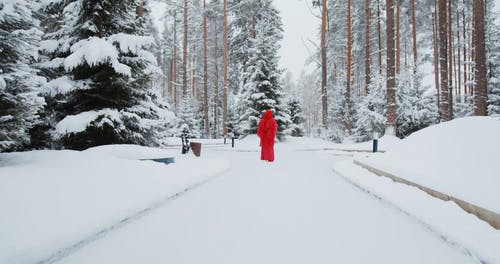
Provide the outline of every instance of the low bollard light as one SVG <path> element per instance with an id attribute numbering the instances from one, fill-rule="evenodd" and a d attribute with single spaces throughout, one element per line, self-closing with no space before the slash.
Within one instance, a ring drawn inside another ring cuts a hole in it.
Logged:
<path id="1" fill-rule="evenodd" d="M 379 136 L 377 132 L 374 132 L 373 137 L 373 151 L 374 153 L 378 151 L 378 138 Z"/>

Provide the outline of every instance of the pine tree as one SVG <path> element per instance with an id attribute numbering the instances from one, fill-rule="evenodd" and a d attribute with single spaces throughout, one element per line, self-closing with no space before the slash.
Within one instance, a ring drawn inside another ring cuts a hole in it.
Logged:
<path id="1" fill-rule="evenodd" d="M 357 121 L 353 135 L 353 139 L 357 142 L 367 141 L 372 139 L 374 133 L 384 134 L 386 123 L 386 116 L 384 115 L 386 102 L 385 78 L 380 75 L 370 83 L 369 89 L 369 93 L 364 97 L 359 106 Z"/>
<path id="2" fill-rule="evenodd" d="M 179 137 L 184 134 L 186 134 L 188 138 L 201 138 L 201 132 L 200 125 L 202 121 L 201 120 L 202 115 L 198 112 L 192 102 L 193 100 L 191 96 L 186 96 L 181 100 L 178 113 L 178 122 L 175 134 L 175 136 Z"/>
<path id="3" fill-rule="evenodd" d="M 46 35 L 44 45 L 48 60 L 41 65 L 50 79 L 47 97 L 50 102 L 48 111 L 53 112 L 54 126 L 52 136 L 63 148 L 80 149 L 103 144 L 129 143 L 147 145 L 158 145 L 165 131 L 174 117 L 165 104 L 160 102 L 161 96 L 158 92 L 150 88 L 150 82 L 153 75 L 159 73 L 154 56 L 147 50 L 154 41 L 153 37 L 145 35 L 146 11 L 136 13 L 138 2 L 134 0 L 120 1 L 99 1 L 74 0 L 54 3 L 48 6 L 46 11 L 65 20 Z"/>
<path id="4" fill-rule="evenodd" d="M 287 103 L 287 113 L 290 117 L 291 123 L 288 128 L 289 132 L 285 133 L 295 137 L 303 137 L 305 134 L 303 125 L 304 119 L 303 115 L 302 114 L 302 108 L 301 104 L 299 100 L 295 98 L 290 98 Z"/>
<path id="5" fill-rule="evenodd" d="M 396 135 L 401 138 L 407 137 L 410 134 L 433 124 L 437 117 L 436 104 L 434 104 L 434 100 L 433 94 L 426 93 L 426 90 L 421 87 L 420 81 L 421 77 L 418 72 L 414 73 L 413 68 L 407 68 L 401 71 L 398 77 L 397 98 L 397 126 Z"/>
<path id="6" fill-rule="evenodd" d="M 0 34 L 3 38 L 0 42 L 0 152 L 22 150 L 30 145 L 30 129 L 39 122 L 38 110 L 44 105 L 44 99 L 38 95 L 45 81 L 42 77 L 37 76 L 37 71 L 31 66 L 37 57 L 38 45 L 42 32 L 38 29 L 39 23 L 32 12 L 34 8 L 33 1 L 23 0 L 3 1 L 0 5 Z"/>
<path id="7" fill-rule="evenodd" d="M 241 125 L 240 131 L 244 134 L 252 134 L 256 133 L 258 122 L 266 109 L 271 109 L 278 124 L 278 138 L 282 139 L 286 132 L 288 127 L 291 122 L 290 117 L 286 112 L 286 108 L 283 101 L 284 93 L 280 81 L 281 72 L 278 68 L 278 56 L 279 42 L 282 38 L 282 24 L 278 12 L 272 4 L 271 0 L 262 0 L 261 5 L 260 14 L 261 18 L 255 22 L 255 35 L 250 52 L 250 61 L 244 76 L 248 80 L 244 87 L 244 93 L 242 97 L 244 108 L 245 110 L 240 117 Z"/>

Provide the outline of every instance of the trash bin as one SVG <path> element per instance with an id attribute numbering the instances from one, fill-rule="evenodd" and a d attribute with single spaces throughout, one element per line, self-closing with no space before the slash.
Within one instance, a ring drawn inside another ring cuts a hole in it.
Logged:
<path id="1" fill-rule="evenodd" d="M 196 157 L 200 157 L 201 153 L 201 143 L 197 142 L 190 142 L 190 145 L 191 149 Z"/>

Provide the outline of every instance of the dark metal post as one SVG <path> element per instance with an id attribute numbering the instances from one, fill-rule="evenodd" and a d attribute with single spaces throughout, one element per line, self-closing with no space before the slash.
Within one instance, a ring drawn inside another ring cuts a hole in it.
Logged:
<path id="1" fill-rule="evenodd" d="M 373 137 L 373 151 L 374 153 L 378 151 L 378 133 L 376 132 L 374 132 Z"/>
<path id="2" fill-rule="evenodd" d="M 234 135 L 232 138 L 232 148 L 234 148 L 235 140 Z"/>

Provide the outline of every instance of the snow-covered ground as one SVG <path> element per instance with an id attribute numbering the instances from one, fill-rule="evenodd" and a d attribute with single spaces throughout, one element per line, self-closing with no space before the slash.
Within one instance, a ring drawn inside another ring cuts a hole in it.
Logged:
<path id="1" fill-rule="evenodd" d="M 0 212 L 0 263 L 34 263 L 48 257 L 53 253 L 65 247 L 70 246 L 91 235 L 162 200 L 206 179 L 219 174 L 229 168 L 227 161 L 222 159 L 206 158 L 197 159 L 191 156 L 181 157 L 176 154 L 181 150 L 161 150 L 135 146 L 122 145 L 100 147 L 81 152 L 75 151 L 37 151 L 22 153 L 0 154 Z M 167 165 L 150 161 L 138 160 L 144 158 L 172 157 L 176 156 L 176 165 Z"/>
<path id="2" fill-rule="evenodd" d="M 353 164 L 352 160 L 347 160 L 334 164 L 334 171 L 351 183 L 372 196 L 414 218 L 428 229 L 428 231 L 442 237 L 443 241 L 456 249 L 472 256 L 480 263 L 500 263 L 500 231 L 495 229 L 485 222 L 480 220 L 475 216 L 466 212 L 451 200 L 446 202 L 433 197 L 417 188 L 394 182 L 387 178 L 378 176 L 360 167 Z"/>
<path id="3" fill-rule="evenodd" d="M 378 177 L 354 165 L 351 151 L 371 151 L 371 142 L 359 144 L 335 144 L 312 138 L 291 138 L 276 145 L 276 161 L 272 163 L 259 161 L 259 142 L 257 137 L 251 136 L 236 141 L 235 148 L 222 144 L 222 140 L 202 140 L 202 157 L 181 156 L 179 146 L 159 149 L 127 145 L 102 146 L 83 151 L 37 151 L 22 153 L 0 154 L 0 263 L 262 263 L 481 263 L 500 263 L 500 233 L 482 221 L 466 213 L 454 204 L 433 198 L 419 190 Z M 406 143 L 390 137 L 382 137 L 380 144 L 389 156 Z M 140 159 L 167 157 L 176 157 L 176 163 L 168 165 Z M 179 139 L 167 139 L 171 144 L 179 145 Z"/>
<path id="4" fill-rule="evenodd" d="M 495 212 L 500 213 L 500 117 L 469 117 L 454 120 L 430 127 L 417 132 L 411 135 L 392 148 L 386 153 L 357 155 L 355 159 L 400 177 Z"/>
<path id="5" fill-rule="evenodd" d="M 203 154 L 227 159 L 231 164 L 231 170 L 196 191 L 187 193 L 181 198 L 157 210 L 144 218 L 97 241 L 61 260 L 61 263 L 232 263 L 246 264 L 287 263 L 474 263 L 473 259 L 445 243 L 415 220 L 365 194 L 331 172 L 333 162 L 350 158 L 334 156 L 320 152 L 296 150 L 306 146 L 297 140 L 294 144 L 282 143 L 277 147 L 276 163 L 260 162 L 258 152 L 249 151 L 251 146 L 258 146 L 258 141 L 249 137 L 238 145 L 245 150 L 219 149 L 208 150 Z"/>

